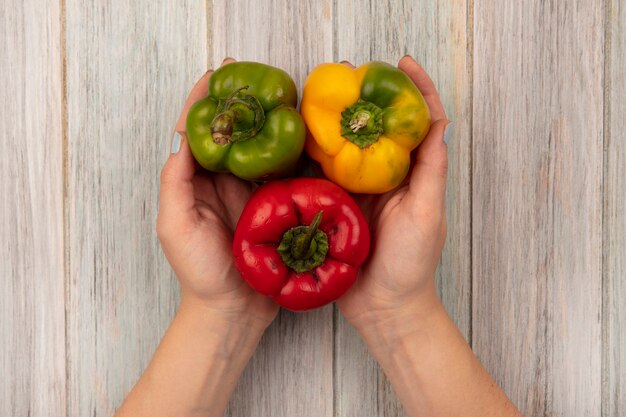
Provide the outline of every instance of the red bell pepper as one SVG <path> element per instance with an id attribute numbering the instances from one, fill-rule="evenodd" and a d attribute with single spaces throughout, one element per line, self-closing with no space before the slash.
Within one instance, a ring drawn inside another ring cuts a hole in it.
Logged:
<path id="1" fill-rule="evenodd" d="M 260 187 L 250 198 L 239 219 L 234 236 L 233 251 L 236 265 L 241 275 L 253 289 L 272 298 L 278 304 L 292 311 L 302 311 L 320 307 L 337 299 L 347 291 L 356 280 L 359 266 L 366 260 L 370 245 L 370 236 L 367 223 L 360 209 L 348 194 L 336 185 L 326 180 L 317 178 L 299 178 L 290 180 L 270 182 Z"/>

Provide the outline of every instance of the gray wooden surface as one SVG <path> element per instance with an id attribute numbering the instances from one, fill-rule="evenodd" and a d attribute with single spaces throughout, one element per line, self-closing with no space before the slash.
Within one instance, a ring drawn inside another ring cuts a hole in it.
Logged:
<path id="1" fill-rule="evenodd" d="M 64 290 L 67 277 L 64 264 L 64 170 L 62 50 L 61 6 L 57 3 L 41 3 L 36 0 L 0 2 L 0 101 L 0 229 L 0 416 L 64 416 L 68 392 L 67 388 Z"/>
<path id="2" fill-rule="evenodd" d="M 189 88 L 208 67 L 217 67 L 225 56 L 270 63 L 288 70 L 300 88 L 307 74 L 317 63 L 347 59 L 357 65 L 375 59 L 394 62 L 409 52 L 432 74 L 454 126 L 447 197 L 448 239 L 437 277 L 438 289 L 449 312 L 491 374 L 527 416 L 626 416 L 626 51 L 626 4 L 621 0 L 586 0 L 505 2 L 466 0 L 415 3 L 408 1 L 231 1 L 135 2 L 3 0 L 0 4 L 0 195 L 0 416 L 111 416 L 146 365 L 178 305 L 178 288 L 153 232 L 157 211 L 158 173 L 168 153 L 169 136 Z M 244 374 L 227 410 L 227 416 L 404 416 L 387 380 L 357 335 L 332 305 L 304 315 L 282 312 L 269 329 Z"/>
<path id="3" fill-rule="evenodd" d="M 602 337 L 602 251 L 604 72 L 603 33 L 604 10 L 598 1 L 492 3 L 478 0 L 474 3 L 472 252 L 473 256 L 473 346 L 476 353 L 521 408 L 531 415 L 599 416 L 601 411 Z"/>
<path id="4" fill-rule="evenodd" d="M 612 0 L 607 3 L 605 53 L 605 121 L 603 179 L 603 261 L 602 346 L 602 409 L 604 415 L 614 417 L 626 415 L 626 132 L 626 5 L 623 0 Z"/>
<path id="5" fill-rule="evenodd" d="M 178 300 L 178 289 L 173 275 L 161 252 L 154 232 L 158 198 L 158 174 L 169 150 L 169 136 L 190 86 L 205 72 L 207 56 L 207 18 L 205 4 L 193 0 L 173 8 L 148 0 L 124 2 L 65 0 L 65 37 L 67 117 L 66 186 L 66 278 L 67 412 L 69 416 L 112 415 L 147 363 L 175 311 Z"/>

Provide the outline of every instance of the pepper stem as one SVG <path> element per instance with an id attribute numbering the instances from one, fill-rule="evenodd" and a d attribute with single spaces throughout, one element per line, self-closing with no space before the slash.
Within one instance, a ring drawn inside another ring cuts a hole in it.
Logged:
<path id="1" fill-rule="evenodd" d="M 241 92 L 249 87 L 247 85 L 236 89 L 232 92 L 224 99 L 219 101 L 214 118 L 211 123 L 210 128 L 214 143 L 220 145 L 224 145 L 241 141 L 248 139 L 256 135 L 260 130 L 264 124 L 265 118 L 264 110 L 256 97 Z"/>
<path id="2" fill-rule="evenodd" d="M 322 219 L 323 211 L 319 211 L 315 216 L 312 222 L 309 226 L 306 226 L 306 230 L 304 234 L 297 236 L 294 240 L 292 248 L 292 253 L 295 258 L 299 260 L 304 259 L 308 253 L 315 250 L 317 246 L 313 240 L 314 237 L 318 229 Z"/>
<path id="3" fill-rule="evenodd" d="M 357 133 L 356 132 L 364 127 L 366 127 L 371 116 L 369 113 L 362 111 L 356 114 L 350 122 L 349 125 L 352 131 L 352 132 Z"/>
<path id="4" fill-rule="evenodd" d="M 309 271 L 320 265 L 324 262 L 329 249 L 328 240 L 328 236 L 319 227 L 322 220 L 323 212 L 319 211 L 313 219 L 310 225 L 298 226 L 291 228 L 284 233 L 277 250 L 281 256 L 284 263 L 293 270 L 299 273 Z"/>
<path id="5" fill-rule="evenodd" d="M 232 136 L 233 130 L 233 116 L 232 112 L 227 111 L 215 116 L 211 125 L 211 131 L 213 139 L 216 144 L 223 145 L 227 144 Z"/>
<path id="6" fill-rule="evenodd" d="M 367 147 L 376 142 L 384 130 L 383 123 L 383 110 L 373 103 L 359 99 L 357 102 L 345 109 L 341 115 L 341 135 L 345 138 L 358 146 L 362 149 Z"/>

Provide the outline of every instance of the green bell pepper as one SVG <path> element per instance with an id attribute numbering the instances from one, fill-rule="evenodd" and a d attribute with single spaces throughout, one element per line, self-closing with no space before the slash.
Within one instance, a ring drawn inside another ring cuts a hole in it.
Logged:
<path id="1" fill-rule="evenodd" d="M 208 95 L 194 104 L 189 111 L 186 122 L 186 129 L 192 153 L 201 166 L 213 172 L 231 172 L 238 177 L 249 180 L 276 178 L 289 174 L 294 168 L 303 150 L 306 134 L 305 124 L 295 107 L 297 103 L 297 92 L 294 81 L 285 71 L 264 64 L 252 62 L 235 62 L 224 66 L 212 73 L 208 83 Z"/>

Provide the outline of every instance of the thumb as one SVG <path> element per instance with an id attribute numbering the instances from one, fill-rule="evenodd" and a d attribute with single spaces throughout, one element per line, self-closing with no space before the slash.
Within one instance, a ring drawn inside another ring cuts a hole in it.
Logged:
<path id="1" fill-rule="evenodd" d="M 194 190 L 192 181 L 195 171 L 194 159 L 191 153 L 185 132 L 175 132 L 172 142 L 170 155 L 161 172 L 160 179 L 160 191 L 158 229 L 170 226 L 177 227 L 183 223 L 194 211 L 195 203 Z"/>
<path id="2" fill-rule="evenodd" d="M 427 136 L 417 150 L 415 165 L 410 176 L 409 193 L 412 197 L 437 209 L 445 209 L 445 196 L 448 165 L 448 159 L 447 146 L 444 141 L 444 136 L 446 128 L 450 122 L 445 119 L 440 119 L 433 123 Z"/>

